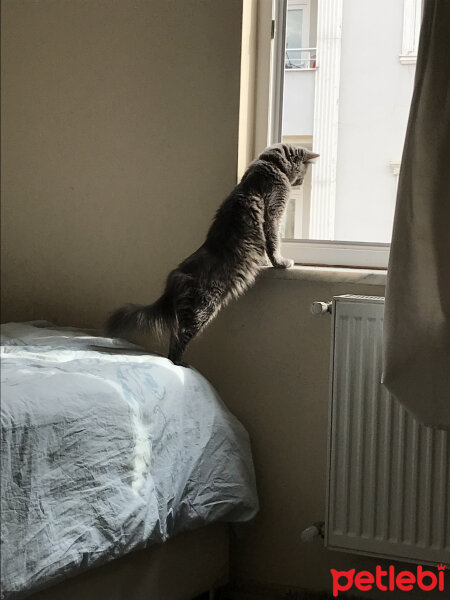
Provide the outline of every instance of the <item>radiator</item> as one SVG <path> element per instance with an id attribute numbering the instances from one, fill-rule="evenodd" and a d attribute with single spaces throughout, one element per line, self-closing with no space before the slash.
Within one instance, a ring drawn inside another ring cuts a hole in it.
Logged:
<path id="1" fill-rule="evenodd" d="M 427 427 L 416 420 L 388 393 L 381 383 L 384 298 L 380 297 L 346 295 L 335 297 L 330 307 L 333 321 L 332 333 L 327 510 L 325 529 L 325 543 L 327 548 L 424 563 L 450 563 L 450 447 L 449 432 Z M 322 311 L 328 306 L 322 304 Z"/>

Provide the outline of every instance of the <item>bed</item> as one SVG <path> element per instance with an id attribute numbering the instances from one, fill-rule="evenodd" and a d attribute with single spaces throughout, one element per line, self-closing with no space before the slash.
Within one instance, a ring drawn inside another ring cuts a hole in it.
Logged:
<path id="1" fill-rule="evenodd" d="M 248 521 L 257 513 L 258 505 L 249 440 L 244 428 L 224 405 L 210 384 L 196 370 L 173 365 L 167 358 L 151 355 L 127 341 L 105 338 L 95 332 L 58 327 L 43 321 L 2 325 L 2 352 L 1 479 L 2 501 L 1 559 L 2 599 L 29 597 L 53 600 L 60 598 L 73 598 L 165 600 L 187 599 L 219 582 L 227 573 L 227 537 L 224 524 Z"/>

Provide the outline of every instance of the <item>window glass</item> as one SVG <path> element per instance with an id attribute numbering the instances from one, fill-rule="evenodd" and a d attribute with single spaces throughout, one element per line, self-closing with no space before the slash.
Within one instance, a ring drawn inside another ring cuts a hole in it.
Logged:
<path id="1" fill-rule="evenodd" d="M 402 57 L 405 27 L 414 28 L 407 20 L 420 18 L 416 11 L 404 12 L 404 3 L 385 0 L 370 3 L 353 0 L 336 3 L 331 0 L 304 0 L 300 9 L 298 0 L 288 0 L 282 123 L 282 140 L 312 149 L 321 155 L 309 172 L 301 191 L 294 191 L 287 209 L 283 232 L 285 238 L 380 243 L 390 243 L 400 162 L 413 87 L 415 69 L 414 58 L 405 61 Z M 304 48 L 305 37 L 310 41 L 310 47 Z M 336 9 L 342 3 L 342 12 Z"/>
<path id="2" fill-rule="evenodd" d="M 285 65 L 285 69 L 295 68 L 299 68 L 301 56 L 302 40 L 303 16 L 303 9 L 292 9 L 288 10 L 286 24 L 286 42 Z"/>

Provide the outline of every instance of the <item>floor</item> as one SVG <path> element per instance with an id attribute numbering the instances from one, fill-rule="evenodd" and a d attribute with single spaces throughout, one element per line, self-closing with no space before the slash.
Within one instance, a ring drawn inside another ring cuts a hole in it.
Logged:
<path id="1" fill-rule="evenodd" d="M 193 600 L 335 600 L 331 593 L 325 592 L 312 592 L 305 590 L 290 591 L 286 593 L 277 594 L 270 591 L 257 593 L 251 592 L 244 592 L 228 587 L 216 591 L 210 594 L 206 593 Z M 364 600 L 363 597 L 344 594 L 340 593 L 340 597 L 349 600 Z"/>

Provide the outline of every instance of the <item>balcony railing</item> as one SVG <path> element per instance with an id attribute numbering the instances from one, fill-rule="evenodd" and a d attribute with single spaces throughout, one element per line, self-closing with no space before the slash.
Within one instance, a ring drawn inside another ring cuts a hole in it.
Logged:
<path id="1" fill-rule="evenodd" d="M 285 69 L 298 69 L 316 69 L 316 48 L 290 48 L 286 47 L 285 54 Z"/>

